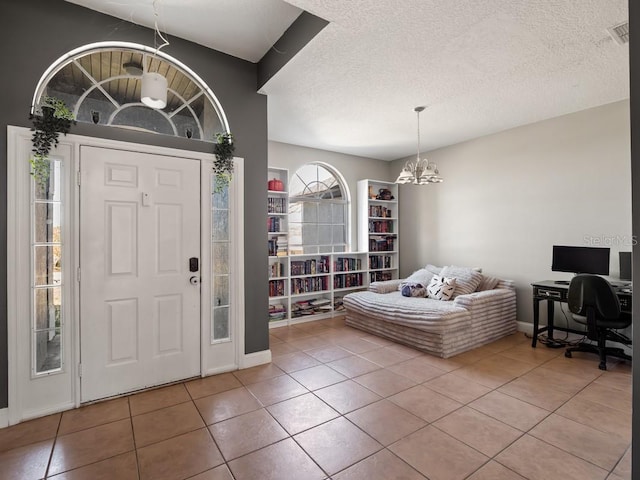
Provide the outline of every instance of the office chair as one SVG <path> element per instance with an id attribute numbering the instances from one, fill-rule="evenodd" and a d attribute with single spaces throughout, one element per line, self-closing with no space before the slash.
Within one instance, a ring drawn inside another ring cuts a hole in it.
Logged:
<path id="1" fill-rule="evenodd" d="M 606 359 L 607 355 L 631 361 L 631 356 L 625 354 L 622 348 L 606 347 L 606 340 L 618 342 L 627 345 L 631 345 L 631 340 L 625 336 L 612 330 L 628 327 L 631 323 L 631 316 L 621 316 L 619 299 L 608 281 L 599 276 L 582 274 L 574 277 L 571 281 L 568 293 L 568 305 L 574 320 L 587 326 L 587 338 L 596 341 L 597 345 L 582 343 L 575 347 L 568 348 L 565 352 L 566 357 L 571 358 L 573 352 L 579 351 L 597 353 L 600 360 L 599 369 L 606 370 Z"/>

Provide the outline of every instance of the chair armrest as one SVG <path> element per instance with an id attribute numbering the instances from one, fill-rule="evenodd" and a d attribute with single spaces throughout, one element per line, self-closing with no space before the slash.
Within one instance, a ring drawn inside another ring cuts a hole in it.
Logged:
<path id="1" fill-rule="evenodd" d="M 393 280 L 372 282 L 369 286 L 368 290 L 377 293 L 384 294 L 392 292 L 398 290 L 399 285 L 403 281 L 400 279 L 396 279 L 398 280 Z"/>

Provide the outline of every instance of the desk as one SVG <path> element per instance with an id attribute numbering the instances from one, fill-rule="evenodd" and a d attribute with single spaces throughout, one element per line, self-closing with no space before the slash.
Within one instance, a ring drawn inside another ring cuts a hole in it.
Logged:
<path id="1" fill-rule="evenodd" d="M 585 335 L 585 330 L 579 330 L 563 327 L 558 327 L 554 326 L 554 310 L 555 302 L 567 303 L 569 283 L 561 284 L 551 280 L 545 280 L 532 283 L 533 291 L 533 310 L 534 316 L 532 346 L 535 349 L 537 342 L 537 336 L 546 331 L 549 339 L 553 341 L 553 334 L 554 330 L 559 330 L 564 332 L 575 333 L 581 335 Z M 620 301 L 622 312 L 630 315 L 632 308 L 632 293 L 628 292 L 625 288 L 613 286 Z M 539 320 L 540 302 L 544 300 L 547 302 L 547 326 L 539 328 Z"/>

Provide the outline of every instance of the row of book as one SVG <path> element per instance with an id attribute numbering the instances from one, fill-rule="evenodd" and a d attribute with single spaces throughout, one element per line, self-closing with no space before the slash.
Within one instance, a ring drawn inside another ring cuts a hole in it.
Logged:
<path id="1" fill-rule="evenodd" d="M 392 257 L 388 255 L 382 256 L 384 255 L 374 255 L 369 257 L 369 269 L 374 269 L 391 268 Z"/>
<path id="2" fill-rule="evenodd" d="M 283 197 L 268 197 L 268 213 L 277 213 L 282 214 L 287 213 L 287 199 Z"/>
<path id="3" fill-rule="evenodd" d="M 394 251 L 395 237 L 391 236 L 386 237 L 370 237 L 369 242 L 369 251 L 375 252 L 376 251 Z"/>
<path id="4" fill-rule="evenodd" d="M 369 233 L 393 233 L 393 220 L 373 220 L 369 222 Z"/>
<path id="5" fill-rule="evenodd" d="M 358 270 L 362 270 L 361 259 L 357 258 L 345 257 L 337 257 L 334 262 L 334 272 L 341 272 Z"/>
<path id="6" fill-rule="evenodd" d="M 323 276 L 321 277 L 301 278 L 297 278 L 291 279 L 291 294 L 300 294 L 310 292 L 314 292 L 328 290 L 329 286 L 329 276 Z"/>
<path id="7" fill-rule="evenodd" d="M 330 312 L 332 309 L 331 300 L 327 298 L 319 297 L 321 298 L 307 299 L 292 303 L 291 308 L 292 317 L 294 318 L 313 314 Z"/>
<path id="8" fill-rule="evenodd" d="M 269 296 L 272 297 L 285 296 L 285 280 L 269 280 Z"/>
<path id="9" fill-rule="evenodd" d="M 286 221 L 281 217 L 268 217 L 267 222 L 268 233 L 269 232 L 280 232 L 284 229 L 280 228 L 286 226 Z"/>
<path id="10" fill-rule="evenodd" d="M 370 205 L 369 208 L 369 217 L 392 217 L 392 210 L 386 207 L 378 205 Z"/>
<path id="11" fill-rule="evenodd" d="M 329 267 L 330 261 L 328 256 L 321 256 L 320 259 L 296 260 L 291 260 L 291 276 L 300 275 L 312 275 L 324 273 L 329 273 Z"/>
<path id="12" fill-rule="evenodd" d="M 286 235 L 280 235 L 273 238 L 268 239 L 268 256 L 286 256 L 288 249 L 288 240 Z"/>
<path id="13" fill-rule="evenodd" d="M 269 304 L 269 320 L 272 321 L 282 320 L 286 319 L 287 315 L 287 310 L 285 305 L 281 304 Z"/>
<path id="14" fill-rule="evenodd" d="M 355 287 L 363 285 L 363 273 L 346 273 L 334 276 L 334 288 L 348 288 Z"/>
<path id="15" fill-rule="evenodd" d="M 284 264 L 280 262 L 276 262 L 269 265 L 269 278 L 276 278 L 285 276 L 285 273 Z"/>
<path id="16" fill-rule="evenodd" d="M 389 271 L 389 272 L 384 271 L 382 272 L 370 272 L 370 282 L 381 281 L 386 281 L 394 279 L 392 277 L 393 273 Z"/>

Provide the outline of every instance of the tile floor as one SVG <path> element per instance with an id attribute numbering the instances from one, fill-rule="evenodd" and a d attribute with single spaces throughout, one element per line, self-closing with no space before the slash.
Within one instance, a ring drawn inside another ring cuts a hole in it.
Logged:
<path id="1" fill-rule="evenodd" d="M 523 334 L 517 334 L 450 359 L 439 359 L 345 326 L 341 317 L 271 330 L 272 364 L 187 382 L 79 408 L 0 430 L 0 478 L 13 480 L 50 478 L 58 480 L 106 479 L 281 480 L 370 480 L 411 479 L 448 480 L 586 479 L 630 480 L 631 402 L 631 365 L 611 361 L 607 372 L 598 371 L 596 355 L 578 354 L 567 360 L 560 349 L 532 348 Z"/>

